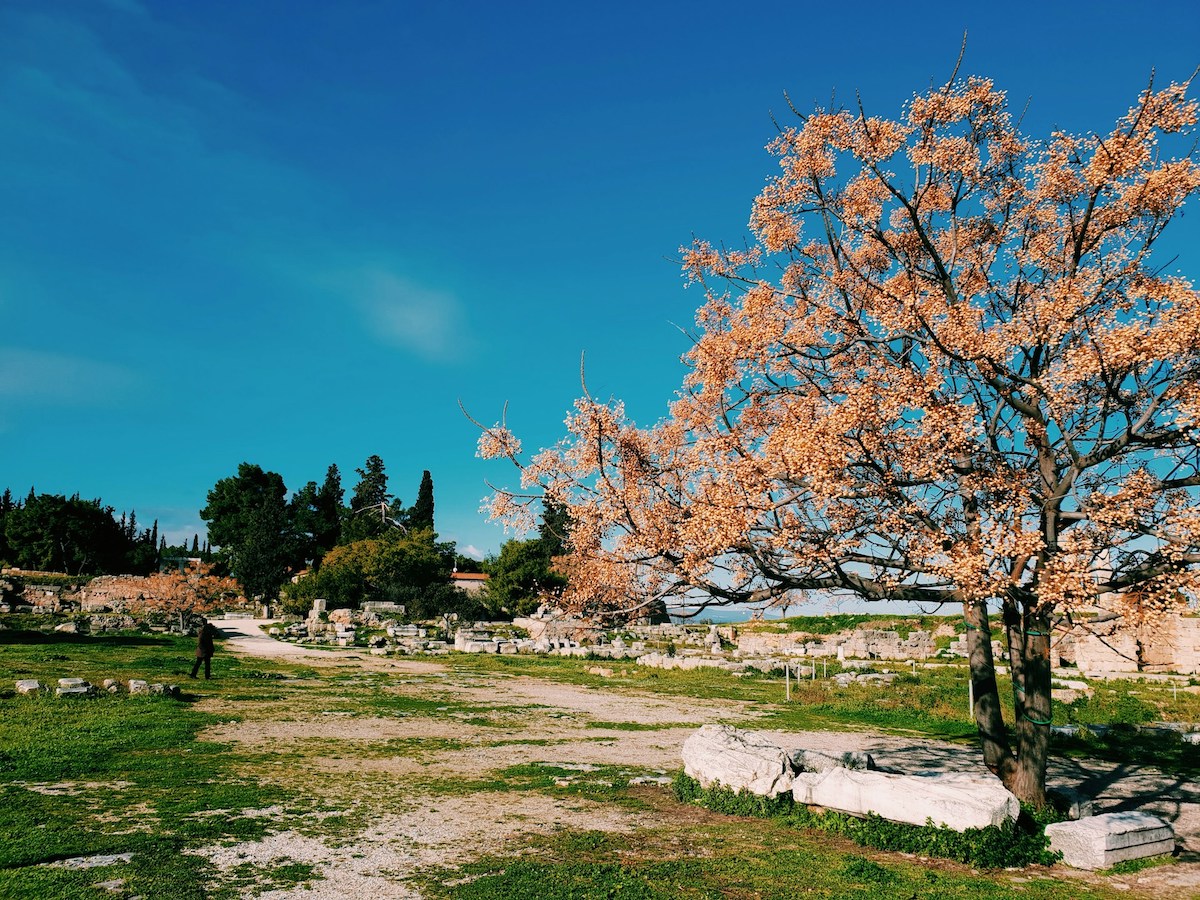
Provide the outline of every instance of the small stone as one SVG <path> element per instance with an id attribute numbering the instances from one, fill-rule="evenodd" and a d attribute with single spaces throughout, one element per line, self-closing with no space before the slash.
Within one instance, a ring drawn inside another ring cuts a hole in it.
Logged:
<path id="1" fill-rule="evenodd" d="M 132 679 L 128 682 L 129 692 L 131 694 L 146 694 L 150 692 L 150 687 L 147 681 L 138 679 Z"/>

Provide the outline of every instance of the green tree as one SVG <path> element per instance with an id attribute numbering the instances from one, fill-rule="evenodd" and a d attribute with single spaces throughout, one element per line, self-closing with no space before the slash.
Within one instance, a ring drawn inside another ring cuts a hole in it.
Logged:
<path id="1" fill-rule="evenodd" d="M 336 464 L 331 464 L 328 468 L 323 483 L 318 491 L 315 505 L 316 517 L 314 539 L 321 556 L 340 542 L 342 523 L 345 514 L 344 503 L 344 491 L 342 486 L 340 472 Z"/>
<path id="2" fill-rule="evenodd" d="M 433 481 L 429 470 L 424 470 L 414 505 L 408 510 L 408 526 L 413 529 L 434 529 L 434 504 Z"/>
<path id="3" fill-rule="evenodd" d="M 544 498 L 542 517 L 538 531 L 540 541 L 551 559 L 557 556 L 562 556 L 568 552 L 566 543 L 570 530 L 570 515 L 568 507 L 549 498 Z"/>
<path id="4" fill-rule="evenodd" d="M 26 569 L 63 572 L 74 575 L 107 573 L 121 570 L 130 546 L 129 539 L 113 516 L 114 508 L 103 506 L 100 500 L 83 500 L 77 495 L 70 497 L 52 494 L 35 495 L 31 493 L 22 506 L 11 508 L 5 515 L 5 537 L 13 564 Z"/>
<path id="5" fill-rule="evenodd" d="M 543 603 L 557 596 L 567 580 L 552 571 L 549 547 L 539 538 L 522 540 L 516 539 L 505 542 L 498 557 L 488 561 L 485 567 L 489 576 L 483 591 L 484 602 L 493 613 L 505 613 L 511 616 L 521 616 L 531 614 Z"/>
<path id="6" fill-rule="evenodd" d="M 396 524 L 404 524 L 396 517 L 400 502 L 388 492 L 388 478 L 382 458 L 373 454 L 366 461 L 363 468 L 355 469 L 360 478 L 353 491 L 350 504 L 350 509 L 341 532 L 341 543 L 346 544 L 361 540 L 385 536 L 396 530 Z"/>
<path id="7" fill-rule="evenodd" d="M 14 509 L 16 505 L 13 500 L 11 490 L 6 488 L 0 498 L 0 563 L 6 563 L 9 559 L 9 550 L 7 540 L 5 534 L 5 524 L 8 514 Z"/>
<path id="8" fill-rule="evenodd" d="M 433 530 L 424 529 L 382 538 L 369 538 L 336 547 L 327 554 L 321 569 L 287 588 L 285 592 L 296 608 L 304 607 L 314 597 L 324 597 L 332 608 L 357 607 L 365 600 L 387 600 L 407 604 L 411 616 L 440 615 L 444 604 L 451 602 L 458 603 L 461 599 L 442 590 L 449 587 L 455 556 L 453 543 L 437 541 Z"/>
<path id="9" fill-rule="evenodd" d="M 282 476 L 245 462 L 239 465 L 237 475 L 219 480 L 207 496 L 208 503 L 199 513 L 207 523 L 210 539 L 218 549 L 218 558 L 239 581 L 247 597 L 258 595 L 273 598 L 286 579 L 289 567 L 295 556 L 295 541 L 285 498 L 287 492 Z"/>
<path id="10" fill-rule="evenodd" d="M 317 535 L 320 529 L 318 505 L 318 487 L 315 481 L 309 481 L 306 485 L 294 494 L 288 504 L 288 510 L 295 539 L 294 549 L 298 568 L 308 563 L 315 565 L 322 554 L 317 545 Z"/>

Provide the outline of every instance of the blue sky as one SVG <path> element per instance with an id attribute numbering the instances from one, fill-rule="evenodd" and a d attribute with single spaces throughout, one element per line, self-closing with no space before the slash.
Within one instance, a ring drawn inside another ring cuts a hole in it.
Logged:
<path id="1" fill-rule="evenodd" d="M 555 442 L 578 388 L 579 355 L 586 353 L 590 391 L 624 398 L 633 417 L 648 424 L 662 415 L 683 373 L 678 361 L 700 294 L 685 290 L 674 257 L 693 235 L 737 244 L 745 232 L 751 200 L 775 165 L 763 148 L 787 113 L 784 91 L 801 107 L 859 93 L 869 113 L 894 116 L 912 94 L 949 75 L 965 29 L 970 34 L 963 72 L 991 76 L 1024 114 L 1027 133 L 1104 130 L 1129 107 L 1155 68 L 1161 83 L 1187 78 L 1200 61 L 1200 17 L 1190 3 L 1161 2 L 1134 13 L 1122 3 L 1013 3 L 976 13 L 970 4 L 643 3 L 184 2 L 4 0 L 0 19 L 0 487 L 98 496 L 176 539 L 204 529 L 198 514 L 209 488 L 245 460 L 279 472 L 293 490 L 338 463 L 348 491 L 368 454 L 384 457 L 394 492 L 411 504 L 423 469 L 433 472 L 439 532 L 465 549 L 496 551 L 506 535 L 477 512 L 488 479 L 510 481 L 510 472 L 474 458 L 475 431 L 457 405 L 490 424 L 508 401 L 510 421 L 529 449 Z M 1174 229 L 1180 269 L 1197 272 L 1195 212 Z"/>

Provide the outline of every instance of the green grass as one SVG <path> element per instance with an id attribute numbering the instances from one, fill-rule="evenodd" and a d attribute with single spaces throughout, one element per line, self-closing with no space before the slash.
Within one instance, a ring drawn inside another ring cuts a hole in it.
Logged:
<path id="1" fill-rule="evenodd" d="M 0 834 L 0 897 L 91 898 L 102 896 L 92 884 L 122 878 L 124 896 L 225 898 L 311 884 L 320 877 L 311 866 L 288 860 L 236 867 L 223 876 L 189 849 L 261 837 L 273 829 L 290 829 L 344 848 L 394 808 L 398 792 L 430 796 L 513 795 L 537 791 L 569 806 L 608 805 L 629 816 L 630 834 L 567 830 L 546 838 L 515 837 L 502 855 L 478 859 L 465 847 L 462 867 L 426 872 L 419 883 L 429 897 L 793 897 L 802 888 L 817 897 L 1008 897 L 1015 888 L 1007 875 L 980 875 L 951 862 L 930 867 L 917 860 L 856 847 L 836 834 L 819 833 L 803 823 L 719 816 L 672 800 L 662 788 L 629 786 L 631 777 L 651 773 L 617 765 L 582 769 L 520 761 L 525 745 L 555 745 L 556 739 L 509 737 L 531 721 L 552 725 L 557 708 L 494 703 L 461 694 L 507 678 L 530 678 L 643 697 L 720 700 L 755 717 L 753 729 L 870 728 L 973 741 L 965 709 L 965 667 L 954 666 L 904 675 L 888 688 L 837 685 L 827 680 L 793 682 L 793 701 L 785 704 L 782 679 L 757 675 L 738 678 L 717 670 L 662 671 L 613 660 L 614 675 L 598 685 L 585 658 L 451 655 L 446 677 L 335 669 L 237 658 L 218 649 L 212 682 L 190 682 L 193 640 L 165 635 L 36 635 L 11 629 L 0 632 Z M 321 712 L 346 718 L 414 719 L 412 736 L 348 740 L 327 729 L 278 744 L 230 745 L 200 739 L 205 729 L 223 722 L 319 721 Z M 183 685 L 186 698 L 104 696 L 82 702 L 16 695 L 10 687 L 17 678 L 38 678 L 47 684 L 66 674 L 91 679 L 134 677 Z M 385 762 L 358 773 L 354 762 L 396 757 L 434 764 L 448 754 L 513 744 L 513 765 L 469 779 L 444 777 L 437 766 L 396 775 Z M 570 715 L 570 741 L 605 740 L 604 731 L 645 731 L 674 726 Z M 42 862 L 100 853 L 134 853 L 131 863 L 79 872 L 36 865 Z M 1037 868 L 1022 872 L 1021 896 L 1053 899 L 1082 896 L 1080 886 L 1042 881 Z M 1127 753 L 1129 761 L 1144 764 L 1149 747 L 1115 741 L 1088 749 L 1095 755 Z M 1112 703 L 1107 696 L 1072 713 L 1081 717 L 1106 715 Z M 1162 695 L 1140 686 L 1142 701 L 1160 712 Z M 281 809 L 274 821 L 245 811 L 273 806 Z M 1089 897 L 1116 896 L 1092 882 Z M 43 792 L 65 783 L 58 796 Z"/>
<path id="2" fill-rule="evenodd" d="M 1064 900 L 1081 897 L 1108 898 L 1122 895 L 1114 891 L 1025 875 L 1019 889 L 1006 873 L 987 875 L 953 864 L 930 866 L 920 861 L 856 850 L 837 837 L 799 833 L 770 820 L 731 819 L 723 821 L 686 821 L 670 831 L 642 830 L 626 834 L 585 831 L 568 832 L 533 842 L 526 853 L 486 857 L 455 868 L 431 869 L 418 882 L 425 897 L 465 900 L 607 900 L 612 897 L 645 900 L 752 898 L 771 900 L 800 897 L 876 900 L 926 898 L 1002 900 L 1017 895 L 1038 900 Z"/>
<path id="3" fill-rule="evenodd" d="M 197 858 L 181 851 L 219 841 L 257 839 L 269 828 L 265 819 L 242 815 L 243 810 L 266 807 L 286 799 L 287 792 L 269 783 L 244 779 L 237 772 L 239 757 L 222 744 L 196 740 L 200 729 L 231 717 L 198 711 L 192 703 L 161 696 L 101 695 L 91 699 L 58 699 L 51 694 L 19 696 L 8 690 L 0 697 L 0 829 L 0 897 L 98 897 L 94 883 L 122 877 L 130 896 L 222 897 Z M 117 636 L 39 635 L 7 630 L 0 632 L 0 685 L 32 676 L 52 685 L 59 676 L 79 676 L 96 683 L 106 677 L 170 681 L 190 663 L 192 641 L 164 636 L 124 635 Z M 238 660 L 224 656 L 215 668 L 221 680 L 188 687 L 203 694 L 250 695 L 262 687 L 260 678 L 242 678 Z M 134 853 L 131 863 L 80 872 L 40 866 L 74 856 Z"/>

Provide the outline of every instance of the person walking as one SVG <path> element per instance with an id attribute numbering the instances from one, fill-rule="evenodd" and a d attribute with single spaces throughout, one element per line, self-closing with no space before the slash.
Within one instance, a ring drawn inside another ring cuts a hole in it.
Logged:
<path id="1" fill-rule="evenodd" d="M 202 618 L 197 640 L 197 645 L 195 653 L 195 661 L 189 677 L 195 678 L 202 663 L 204 667 L 204 676 L 206 680 L 211 679 L 211 660 L 214 653 L 214 640 L 217 630 L 207 619 Z"/>

